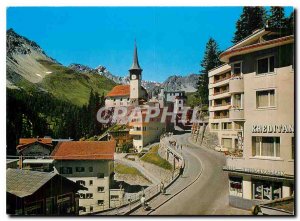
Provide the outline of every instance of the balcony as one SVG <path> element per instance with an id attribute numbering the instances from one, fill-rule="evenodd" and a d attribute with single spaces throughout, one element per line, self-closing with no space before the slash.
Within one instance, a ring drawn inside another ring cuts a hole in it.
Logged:
<path id="1" fill-rule="evenodd" d="M 229 118 L 229 115 L 221 115 L 217 116 L 214 116 L 213 119 L 218 119 Z"/>
<path id="2" fill-rule="evenodd" d="M 239 76 L 236 76 L 232 77 L 229 81 L 229 89 L 230 93 L 240 93 L 244 92 L 244 81 L 243 77 Z"/>
<path id="3" fill-rule="evenodd" d="M 215 84 L 226 80 L 231 78 L 230 74 L 229 76 L 224 77 L 214 81 L 213 83 Z"/>
<path id="4" fill-rule="evenodd" d="M 244 110 L 242 109 L 232 108 L 231 110 L 230 108 L 229 114 L 229 118 L 232 120 L 244 120 Z"/>
<path id="5" fill-rule="evenodd" d="M 230 109 L 231 105 L 230 101 L 229 103 L 216 104 L 210 107 L 210 111 L 215 111 L 226 110 Z"/>
<path id="6" fill-rule="evenodd" d="M 232 95 L 229 93 L 229 89 L 226 90 L 223 90 L 210 95 L 209 98 L 210 99 L 219 99 L 229 97 Z"/>
<path id="7" fill-rule="evenodd" d="M 212 95 L 214 96 L 218 95 L 229 92 L 229 89 L 225 89 L 227 90 L 222 90 L 218 92 L 216 92 Z"/>

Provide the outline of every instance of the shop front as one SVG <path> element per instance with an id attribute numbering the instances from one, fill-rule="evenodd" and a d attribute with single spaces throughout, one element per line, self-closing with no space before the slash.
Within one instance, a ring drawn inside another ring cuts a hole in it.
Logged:
<path id="1" fill-rule="evenodd" d="M 294 186 L 294 177 L 286 175 L 280 176 L 270 175 L 272 171 L 261 171 L 265 174 L 251 173 L 245 173 L 240 171 L 235 171 L 229 168 L 223 168 L 229 172 L 229 204 L 234 207 L 250 210 L 252 206 L 257 205 L 264 202 L 281 199 L 285 197 L 293 196 Z"/>

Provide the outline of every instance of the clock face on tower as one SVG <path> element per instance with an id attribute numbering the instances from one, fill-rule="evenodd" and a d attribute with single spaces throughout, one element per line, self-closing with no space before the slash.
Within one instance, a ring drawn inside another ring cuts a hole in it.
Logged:
<path id="1" fill-rule="evenodd" d="M 135 78 L 136 80 L 136 75 L 134 73 L 132 76 L 133 81 Z"/>

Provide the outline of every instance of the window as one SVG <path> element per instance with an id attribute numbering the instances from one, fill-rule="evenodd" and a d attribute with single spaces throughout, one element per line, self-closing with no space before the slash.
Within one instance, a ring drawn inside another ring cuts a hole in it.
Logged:
<path id="1" fill-rule="evenodd" d="M 90 206 L 90 212 L 93 212 L 93 206 Z"/>
<path id="2" fill-rule="evenodd" d="M 291 158 L 294 160 L 294 159 L 295 151 L 294 153 L 295 149 L 294 151 L 295 144 L 295 140 L 293 136 L 292 138 L 291 143 L 291 156 L 292 154 Z"/>
<path id="3" fill-rule="evenodd" d="M 84 167 L 76 167 L 76 172 L 84 172 L 85 171 Z"/>
<path id="4" fill-rule="evenodd" d="M 233 108 L 241 109 L 242 108 L 241 97 L 243 95 L 239 94 L 234 94 L 233 97 Z"/>
<path id="5" fill-rule="evenodd" d="M 252 137 L 252 155 L 255 156 L 259 156 L 276 157 L 280 157 L 280 137 Z"/>
<path id="6" fill-rule="evenodd" d="M 242 197 L 243 190 L 242 189 L 242 181 L 243 181 L 242 177 L 229 177 L 229 191 L 230 195 L 241 197 Z"/>
<path id="7" fill-rule="evenodd" d="M 219 123 L 211 123 L 211 129 L 214 130 L 218 130 L 219 128 Z"/>
<path id="8" fill-rule="evenodd" d="M 252 181 L 253 185 L 253 199 L 264 200 L 273 200 L 278 199 L 282 197 L 282 184 L 277 182 L 266 181 L 262 180 L 254 180 Z"/>
<path id="9" fill-rule="evenodd" d="M 222 139 L 221 143 L 223 147 L 228 149 L 232 149 L 232 139 L 230 138 L 222 138 Z"/>
<path id="10" fill-rule="evenodd" d="M 98 192 L 104 192 L 104 187 L 98 187 Z"/>
<path id="11" fill-rule="evenodd" d="M 89 172 L 93 172 L 93 167 L 89 167 Z"/>
<path id="12" fill-rule="evenodd" d="M 85 194 L 81 193 L 79 195 L 81 199 L 85 199 Z"/>
<path id="13" fill-rule="evenodd" d="M 60 167 L 60 174 L 72 174 L 72 167 Z"/>
<path id="14" fill-rule="evenodd" d="M 232 68 L 232 74 L 235 75 L 241 75 L 242 71 L 242 63 L 240 62 L 236 63 L 233 63 Z"/>
<path id="15" fill-rule="evenodd" d="M 243 128 L 243 123 L 241 122 L 235 122 L 234 125 L 235 129 L 238 130 L 242 130 Z"/>
<path id="16" fill-rule="evenodd" d="M 98 204 L 99 206 L 104 205 L 104 200 L 98 200 Z"/>
<path id="17" fill-rule="evenodd" d="M 275 91 L 273 88 L 272 90 L 258 91 L 256 92 L 257 108 L 271 107 L 275 107 Z"/>
<path id="18" fill-rule="evenodd" d="M 86 199 L 92 199 L 93 197 L 93 193 L 86 193 Z"/>
<path id="19" fill-rule="evenodd" d="M 231 130 L 232 128 L 232 123 L 230 122 L 225 122 L 227 123 L 222 123 L 222 129 L 225 130 Z"/>
<path id="20" fill-rule="evenodd" d="M 89 183 L 89 185 L 93 185 L 93 180 L 90 180 Z"/>
<path id="21" fill-rule="evenodd" d="M 85 181 L 81 180 L 77 180 L 76 182 L 77 184 L 85 186 Z"/>
<path id="22" fill-rule="evenodd" d="M 109 199 L 114 200 L 119 200 L 119 196 L 117 195 L 111 195 L 111 198 Z"/>
<path id="23" fill-rule="evenodd" d="M 257 73 L 258 75 L 263 74 L 270 73 L 274 72 L 274 56 L 270 56 L 272 57 L 268 57 L 260 59 L 257 60 Z"/>
<path id="24" fill-rule="evenodd" d="M 97 176 L 97 178 L 104 178 L 104 173 L 98 173 Z"/>
<path id="25" fill-rule="evenodd" d="M 86 212 L 86 207 L 81 207 L 83 206 L 79 207 L 79 211 Z"/>

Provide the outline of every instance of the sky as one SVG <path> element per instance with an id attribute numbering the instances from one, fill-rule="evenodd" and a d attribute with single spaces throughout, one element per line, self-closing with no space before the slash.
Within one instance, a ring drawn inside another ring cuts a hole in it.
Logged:
<path id="1" fill-rule="evenodd" d="M 9 7 L 7 11 L 7 29 L 12 28 L 18 33 L 38 43 L 50 57 L 67 66 L 74 62 L 94 68 L 100 65 L 105 66 L 111 73 L 121 76 L 128 75 L 128 70 L 132 64 L 134 41 L 136 39 L 140 64 L 143 70 L 143 79 L 162 82 L 172 75 L 187 75 L 193 73 L 199 73 L 200 63 L 203 58 L 206 43 L 211 36 L 217 41 L 220 50 L 224 50 L 232 45 L 231 41 L 235 30 L 235 24 L 242 12 L 242 7 Z M 286 7 L 285 11 L 288 16 L 292 12 L 292 7 Z"/>

